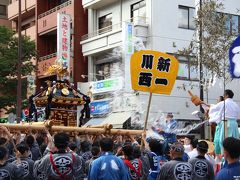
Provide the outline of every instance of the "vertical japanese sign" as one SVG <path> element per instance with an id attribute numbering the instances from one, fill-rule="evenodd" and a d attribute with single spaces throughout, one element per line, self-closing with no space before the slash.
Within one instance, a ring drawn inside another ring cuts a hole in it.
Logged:
<path id="1" fill-rule="evenodd" d="M 125 79 L 125 91 L 131 91 L 130 74 L 130 60 L 131 56 L 134 52 L 134 45 L 133 38 L 134 28 L 133 23 L 127 22 L 123 22 L 122 27 L 122 39 L 123 55 L 125 66 L 124 65 Z"/>
<path id="2" fill-rule="evenodd" d="M 133 24 L 129 22 L 124 22 L 123 25 L 123 32 L 122 30 L 123 34 L 124 42 L 123 44 L 125 52 L 125 54 L 132 55 L 134 52 L 133 36 L 133 32 L 134 28 Z"/>
<path id="3" fill-rule="evenodd" d="M 71 28 L 70 23 L 71 19 L 70 15 L 66 14 L 58 13 L 57 16 L 57 57 L 58 63 L 62 64 L 61 65 L 69 70 L 70 69 L 70 65 L 71 41 L 71 35 L 70 37 L 71 32 Z"/>
<path id="4" fill-rule="evenodd" d="M 240 78 L 240 36 L 238 36 L 234 41 L 231 46 L 229 50 L 229 54 L 230 68 L 230 73 L 232 78 Z"/>
<path id="5" fill-rule="evenodd" d="M 132 88 L 135 90 L 148 92 L 152 93 L 165 94 L 169 95 L 171 92 L 175 82 L 177 76 L 179 64 L 178 60 L 173 56 L 160 52 L 148 50 L 144 50 L 133 54 L 131 58 L 131 74 Z"/>

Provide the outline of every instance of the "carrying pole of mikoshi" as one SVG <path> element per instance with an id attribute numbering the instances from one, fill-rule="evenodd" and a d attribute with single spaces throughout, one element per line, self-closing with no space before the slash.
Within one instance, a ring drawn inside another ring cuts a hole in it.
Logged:
<path id="1" fill-rule="evenodd" d="M 88 128 L 101 128 L 112 129 L 113 127 L 113 125 L 111 124 L 106 124 L 104 125 L 97 125 L 85 126 Z M 83 127 L 84 127 L 84 126 L 83 125 Z"/>
<path id="2" fill-rule="evenodd" d="M 47 124 L 41 125 L 33 125 L 27 124 L 23 125 L 11 124 L 1 124 L 1 126 L 3 126 L 7 127 L 10 131 L 11 132 L 15 132 L 19 131 L 23 133 L 25 133 L 30 130 L 41 131 L 43 131 L 45 128 L 50 131 L 49 132 L 53 133 L 55 132 L 59 132 L 74 133 L 72 132 L 78 133 L 82 135 L 86 134 L 93 135 L 107 134 L 118 135 L 140 135 L 142 134 L 142 130 L 134 130 L 116 129 L 98 128 L 87 128 L 89 127 L 84 128 L 80 127 L 62 126 L 47 126 Z"/>

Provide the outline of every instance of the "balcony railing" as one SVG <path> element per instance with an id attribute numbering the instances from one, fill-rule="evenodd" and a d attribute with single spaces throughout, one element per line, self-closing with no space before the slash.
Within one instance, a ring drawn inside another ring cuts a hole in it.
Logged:
<path id="1" fill-rule="evenodd" d="M 110 26 L 108 26 L 103 28 L 88 34 L 86 34 L 81 37 L 81 41 L 82 41 L 95 37 L 99 35 L 101 35 L 105 33 L 117 30 L 120 30 L 122 26 L 122 23 L 121 22 Z M 133 22 L 134 25 L 146 25 L 148 24 L 147 19 L 146 17 L 133 17 L 135 18 L 130 18 L 132 19 L 125 21 L 128 22 Z"/>
<path id="2" fill-rule="evenodd" d="M 39 61 L 43 61 L 57 56 L 57 52 L 44 56 L 40 57 L 39 60 Z"/>
<path id="3" fill-rule="evenodd" d="M 72 4 L 72 0 L 70 0 L 64 3 L 49 10 L 43 13 L 38 16 L 38 19 L 42 18 L 50 14 L 59 10 Z"/>
<path id="4" fill-rule="evenodd" d="M 81 39 L 82 41 L 85 40 L 89 39 L 102 34 L 116 30 L 121 29 L 122 23 L 117 23 L 119 24 L 116 24 L 109 26 L 103 28 L 88 34 L 82 36 Z"/>
<path id="5" fill-rule="evenodd" d="M 130 21 L 133 22 L 134 25 L 144 25 L 144 26 L 148 25 L 148 18 L 147 17 L 137 16 L 132 18 L 131 17 Z"/>
<path id="6" fill-rule="evenodd" d="M 112 4 L 117 2 L 120 0 L 82 0 L 82 5 L 84 9 L 87 8 L 97 9 L 102 7 L 107 6 L 110 4 Z"/>

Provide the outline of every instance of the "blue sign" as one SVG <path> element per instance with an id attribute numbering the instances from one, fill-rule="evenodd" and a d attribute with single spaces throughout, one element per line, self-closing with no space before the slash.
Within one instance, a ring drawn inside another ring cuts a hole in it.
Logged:
<path id="1" fill-rule="evenodd" d="M 97 115 L 106 114 L 110 112 L 110 104 L 108 100 L 106 102 L 106 100 L 104 101 L 99 101 L 91 102 L 90 105 L 91 115 Z"/>
<path id="2" fill-rule="evenodd" d="M 232 78 L 240 78 L 240 36 L 238 36 L 234 41 L 231 46 L 229 50 L 230 69 L 230 73 Z"/>

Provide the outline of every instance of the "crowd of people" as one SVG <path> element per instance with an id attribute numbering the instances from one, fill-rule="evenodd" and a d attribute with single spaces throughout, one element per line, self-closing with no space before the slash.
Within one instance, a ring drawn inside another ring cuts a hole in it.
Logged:
<path id="1" fill-rule="evenodd" d="M 185 137 L 185 139 L 176 139 L 176 142 L 170 143 L 159 139 L 151 138 L 146 138 L 144 133 L 141 137 L 129 135 L 124 136 L 118 135 L 103 135 L 101 134 L 93 136 L 89 135 L 68 134 L 61 132 L 51 135 L 45 129 L 41 132 L 27 132 L 23 134 L 19 132 L 10 133 L 6 127 L 0 125 L 0 179 L 22 179 L 26 180 L 34 179 L 38 180 L 51 179 L 64 179 L 115 180 L 189 180 L 209 180 L 214 179 L 218 180 L 227 179 L 240 179 L 240 164 L 239 160 L 240 152 L 240 140 L 233 137 L 226 138 L 223 142 L 224 161 L 222 163 L 222 169 L 217 170 L 214 158 L 208 154 L 209 146 L 207 142 L 198 140 L 191 137 Z"/>
<path id="2" fill-rule="evenodd" d="M 201 104 L 206 106 L 209 112 L 209 121 L 217 124 L 213 149 L 210 142 L 203 140 L 199 140 L 192 136 L 178 137 L 173 131 L 177 126 L 177 122 L 173 118 L 173 114 L 168 112 L 165 124 L 160 126 L 153 124 L 152 129 L 157 136 L 148 136 L 144 133 L 140 136 L 135 136 L 128 134 L 123 136 L 118 134 L 114 135 L 108 134 L 87 135 L 89 134 L 80 135 L 74 132 L 70 134 L 59 132 L 51 135 L 46 128 L 41 131 L 35 132 L 30 129 L 25 133 L 16 131 L 11 133 L 5 126 L 0 126 L 0 180 L 32 180 L 67 180 L 76 179 L 83 180 L 87 179 L 92 180 L 214 180 L 240 180 L 240 141 L 238 129 L 237 119 L 239 119 L 240 109 L 238 105 L 232 100 L 234 93 L 230 90 L 225 90 L 224 99 L 215 105 Z M 226 139 L 224 133 L 227 128 L 228 134 Z M 227 126 L 223 125 L 225 119 Z"/>

